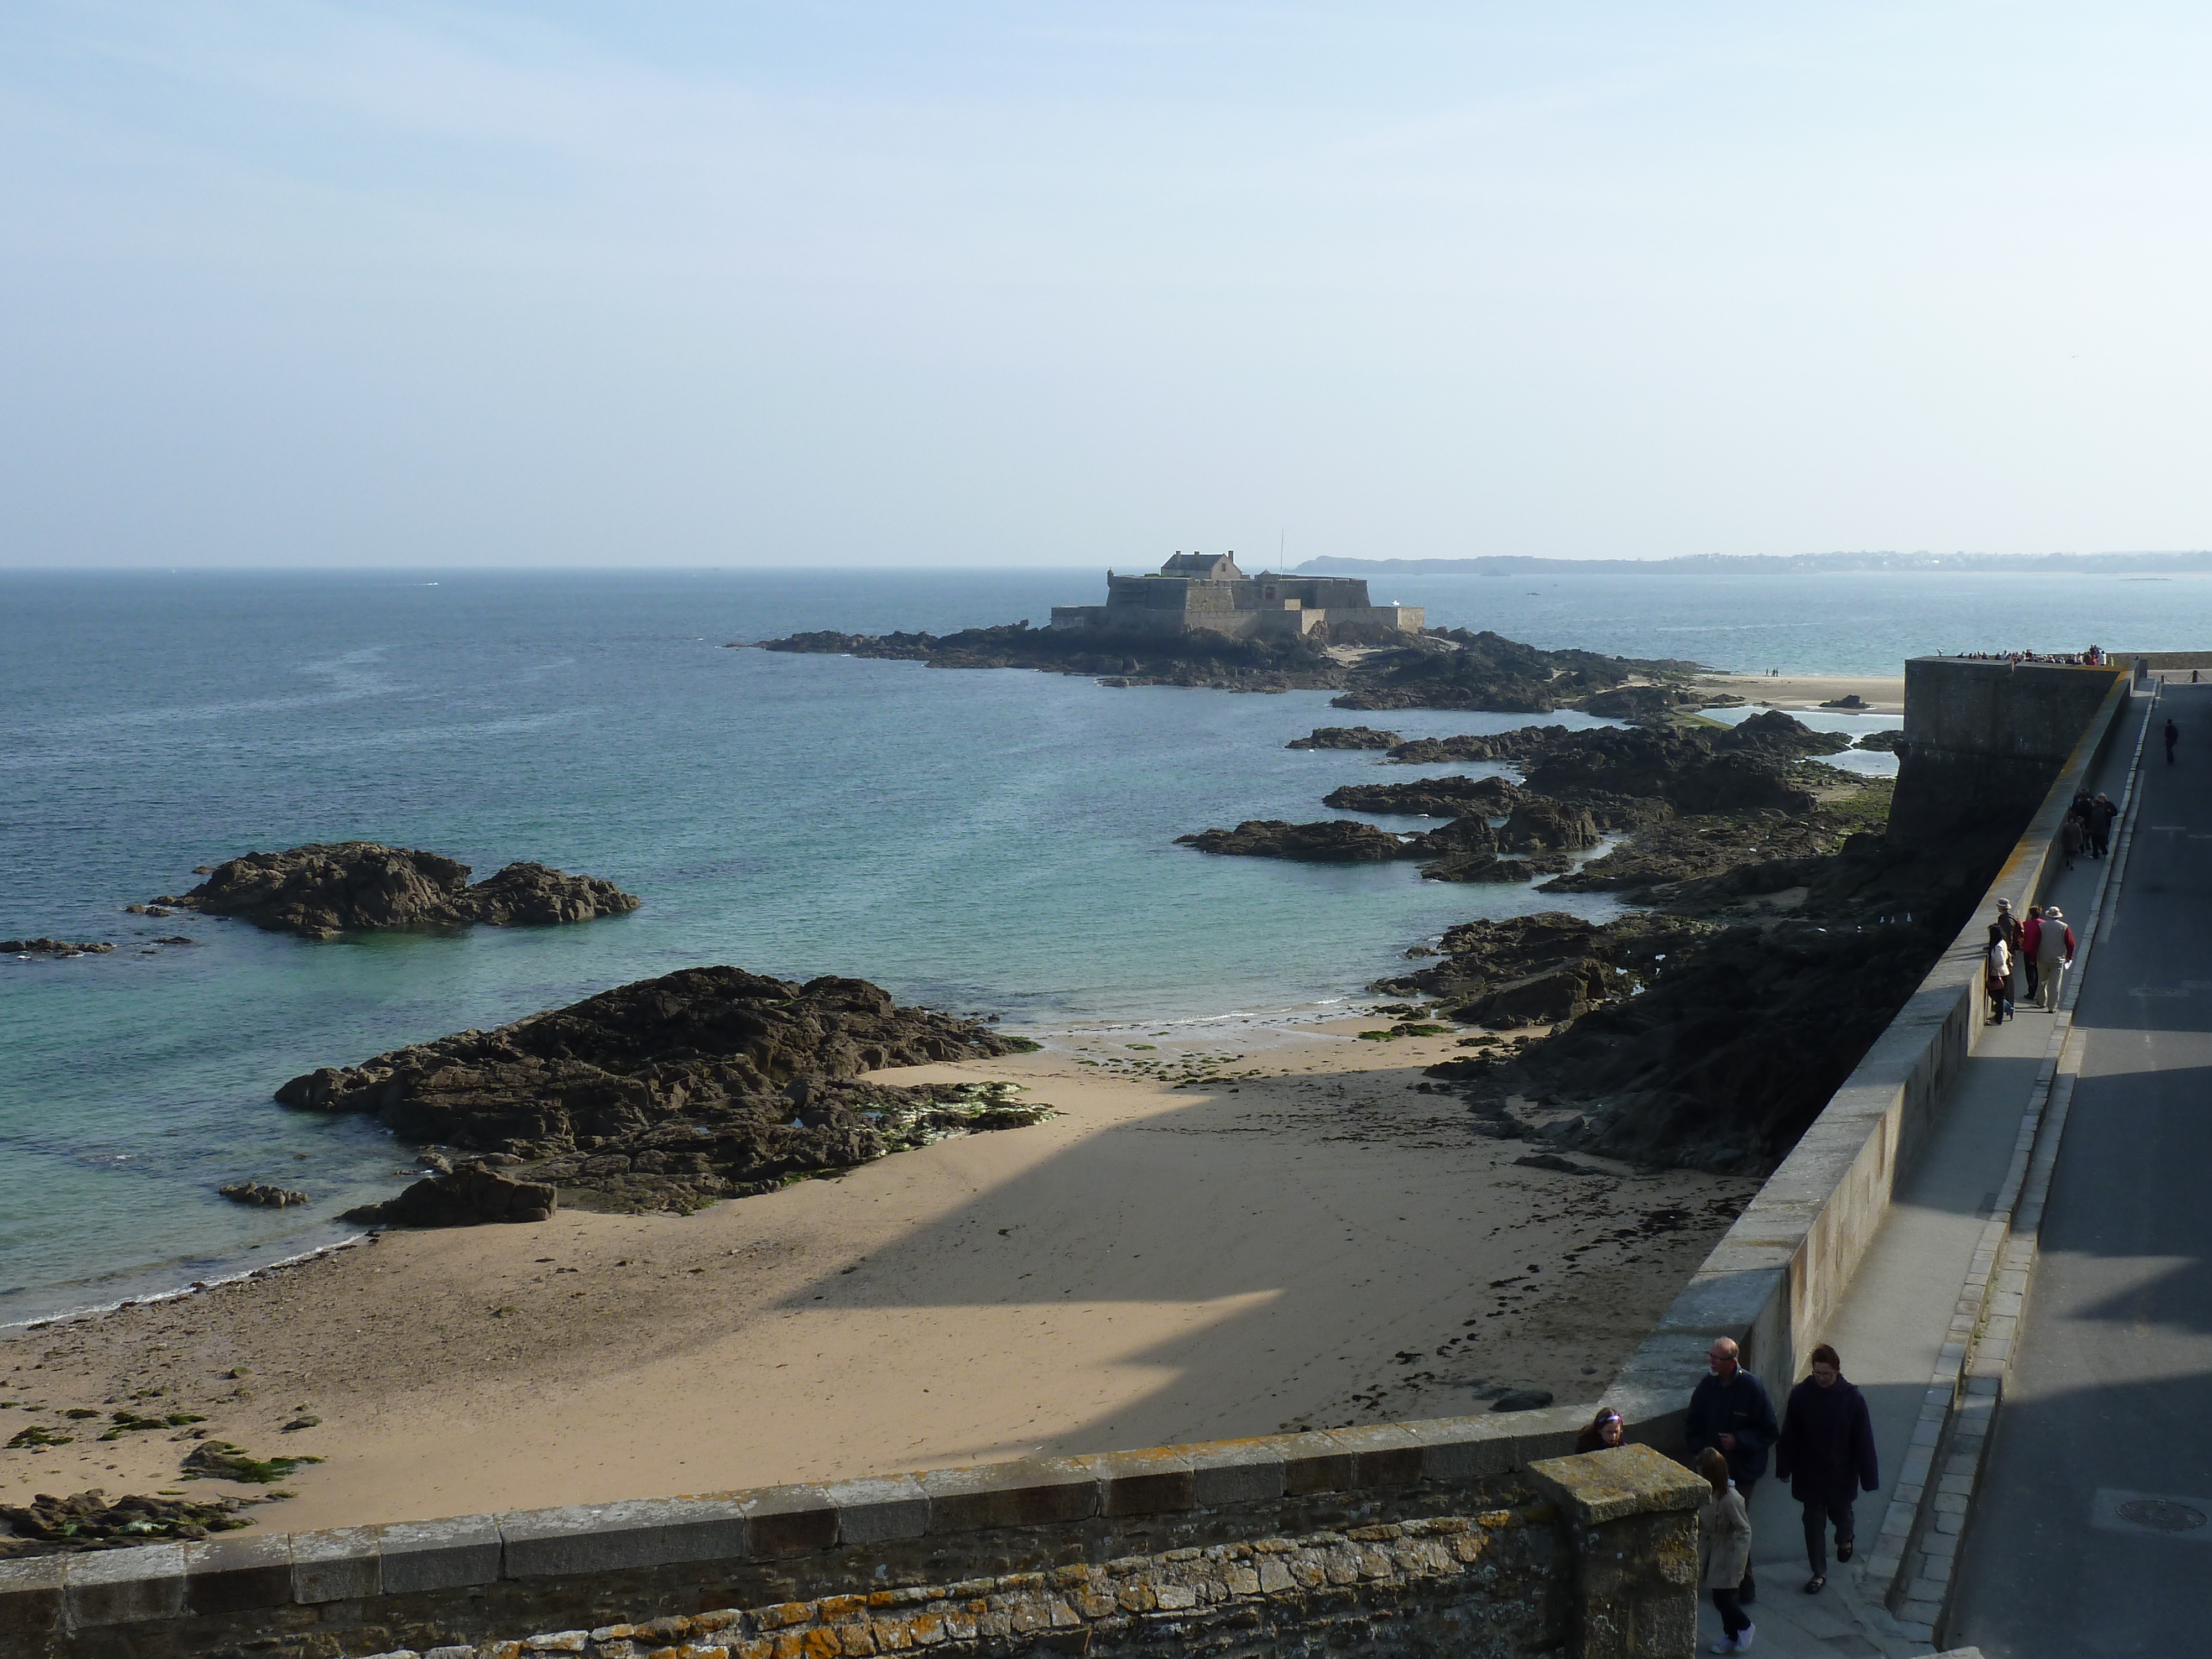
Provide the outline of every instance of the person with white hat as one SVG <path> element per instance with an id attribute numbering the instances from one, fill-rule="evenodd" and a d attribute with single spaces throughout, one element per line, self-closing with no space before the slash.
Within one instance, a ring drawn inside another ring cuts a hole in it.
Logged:
<path id="1" fill-rule="evenodd" d="M 2064 971 L 2073 962 L 2076 947 L 2076 939 L 2059 906 L 2046 906 L 2040 918 L 2032 918 L 2026 928 L 2025 948 L 2034 956 L 2037 964 L 2036 1008 L 2050 1012 L 2057 1009 Z"/>

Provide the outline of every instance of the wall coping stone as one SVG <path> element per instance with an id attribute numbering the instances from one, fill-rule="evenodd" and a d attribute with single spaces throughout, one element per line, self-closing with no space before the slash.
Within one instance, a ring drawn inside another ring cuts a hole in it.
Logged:
<path id="1" fill-rule="evenodd" d="M 1711 1484 L 1648 1445 L 1628 1445 L 1619 1448 L 1540 1461 L 1528 1465 L 1528 1474 L 1575 1523 L 1597 1526 L 1639 1514 L 1700 1510 L 1712 1498 Z"/>

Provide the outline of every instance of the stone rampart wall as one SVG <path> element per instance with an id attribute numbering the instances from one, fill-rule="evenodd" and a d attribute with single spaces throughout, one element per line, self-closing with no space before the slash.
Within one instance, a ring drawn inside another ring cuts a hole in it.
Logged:
<path id="1" fill-rule="evenodd" d="M 2041 802 L 1974 913 L 1915 993 L 1659 1321 L 1605 1396 L 1656 1445 L 1679 1445 L 1681 1413 L 1713 1336 L 1728 1334 L 1744 1346 L 1747 1363 L 1779 1392 L 1802 1375 L 1886 1213 L 1897 1180 L 1926 1139 L 1957 1070 L 1985 1031 L 1978 1001 L 1983 942 L 2001 896 L 2022 913 L 2045 892 L 2066 805 L 2122 724 L 2130 694 L 2126 678 L 2114 671 L 2057 668 L 2048 672 L 2082 676 L 2055 694 L 2034 674 L 2010 681 L 2043 747 L 2064 744 L 2057 763 L 2044 763 Z M 1982 697 L 1918 727 L 1960 742 L 2002 720 L 2002 708 Z M 1912 698 L 1932 683 L 1913 675 L 1908 665 L 1906 731 L 1916 730 Z M 2069 732 L 2063 711 L 2084 708 L 2083 685 L 2099 694 Z M 2006 665 L 1965 663 L 1957 667 L 2002 672 Z M 2017 761 L 2028 757 L 2000 734 Z"/>
<path id="2" fill-rule="evenodd" d="M 350 1659 L 373 1653 L 558 1651 L 648 1654 L 684 1644 L 788 1659 L 936 1647 L 950 1653 L 1048 1651 L 1063 1638 L 1095 1655 L 1182 1652 L 1201 1634 L 1210 1651 L 1292 1653 L 1346 1643 L 1404 1654 L 1580 1652 L 1583 1631 L 1626 1637 L 1589 1651 L 1673 1658 L 1694 1621 L 1694 1510 L 1703 1485 L 1648 1447 L 1567 1457 L 1575 1413 L 1509 1414 L 923 1473 L 911 1476 L 273 1536 L 243 1536 L 0 1563 L 0 1651 L 13 1659 Z"/>

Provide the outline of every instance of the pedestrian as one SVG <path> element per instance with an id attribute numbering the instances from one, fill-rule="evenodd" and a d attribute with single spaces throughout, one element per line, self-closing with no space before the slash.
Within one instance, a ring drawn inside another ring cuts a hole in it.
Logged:
<path id="1" fill-rule="evenodd" d="M 1823 1343 L 1812 1351 L 1810 1375 L 1791 1389 L 1776 1449 L 1776 1476 L 1790 1482 L 1792 1496 L 1801 1504 L 1810 1576 L 1804 1590 L 1812 1595 L 1825 1588 L 1826 1529 L 1833 1524 L 1838 1562 L 1850 1562 L 1855 1548 L 1854 1501 L 1860 1488 L 1870 1492 L 1879 1488 L 1877 1456 L 1868 1406 L 1857 1389 L 1841 1376 L 1839 1358 L 1832 1347 Z"/>
<path id="2" fill-rule="evenodd" d="M 2191 675 L 2191 684 L 2195 684 L 2199 683 L 2199 671 L 2192 668 Z"/>
<path id="3" fill-rule="evenodd" d="M 1625 1424 L 1620 1413 L 1604 1407 L 1599 1411 L 1592 1421 L 1579 1435 L 1574 1449 L 1577 1455 L 1620 1447 L 1625 1441 Z"/>
<path id="4" fill-rule="evenodd" d="M 2075 860 L 2087 844 L 2089 833 L 2081 818 L 2069 813 L 2062 824 L 2060 840 L 2065 870 L 2071 871 L 2075 867 Z"/>
<path id="5" fill-rule="evenodd" d="M 2021 954 L 2027 997 L 2033 1003 L 2037 994 L 2039 969 L 2036 953 L 2040 922 L 2045 912 L 2042 906 L 2033 905 L 2029 908 L 2028 918 L 2023 925 Z"/>
<path id="6" fill-rule="evenodd" d="M 2092 803 L 2087 825 L 2093 855 L 2100 860 L 2107 856 L 2112 827 L 2119 810 L 2107 795 L 2100 792 Z"/>
<path id="7" fill-rule="evenodd" d="M 2169 718 L 2165 722 L 2163 738 L 2166 763 L 2173 763 L 2175 749 L 2179 735 L 2178 727 L 2172 719 Z"/>
<path id="8" fill-rule="evenodd" d="M 2065 969 L 2072 964 L 2077 945 L 2075 936 L 2059 906 L 2047 906 L 2039 925 L 2036 948 L 2038 962 L 2038 988 L 2036 1006 L 2040 1010 L 2055 1010 L 2057 1006 Z"/>
<path id="9" fill-rule="evenodd" d="M 2008 959 L 2004 1001 L 2008 1014 L 2013 1012 L 2018 993 L 2024 927 L 2013 910 L 2009 899 L 2001 898 L 1996 901 L 1996 924 L 2006 944 Z"/>
<path id="10" fill-rule="evenodd" d="M 2000 926 L 1994 921 L 1988 927 L 1984 960 L 1984 989 L 1991 1007 L 1988 1024 L 2002 1024 L 2012 1007 L 2010 1000 L 2012 965 L 2011 954 Z"/>
<path id="11" fill-rule="evenodd" d="M 1717 1449 L 1708 1447 L 1697 1455 L 1696 1471 L 1709 1482 L 1713 1495 L 1699 1512 L 1700 1584 L 1708 1590 L 1723 1624 L 1723 1636 L 1708 1650 L 1714 1653 L 1741 1652 L 1750 1649 L 1756 1628 L 1742 1609 L 1739 1583 L 1748 1579 L 1752 1534 L 1747 1504 L 1741 1489 L 1730 1480 L 1729 1459 Z"/>
<path id="12" fill-rule="evenodd" d="M 1770 1449 L 1779 1431 L 1770 1398 L 1760 1379 L 1741 1365 L 1738 1343 L 1725 1336 L 1716 1338 L 1709 1351 L 1709 1376 L 1698 1383 L 1688 1406 L 1685 1425 L 1686 1441 L 1692 1455 L 1713 1448 L 1723 1453 L 1737 1492 L 1747 1506 L 1756 1481 L 1766 1473 Z M 1747 1605 L 1756 1600 L 1756 1584 L 1747 1559 L 1739 1589 L 1741 1601 Z"/>

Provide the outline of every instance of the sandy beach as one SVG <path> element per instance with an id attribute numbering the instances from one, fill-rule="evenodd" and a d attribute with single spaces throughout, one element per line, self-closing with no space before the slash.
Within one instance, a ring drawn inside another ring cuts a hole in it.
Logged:
<path id="1" fill-rule="evenodd" d="M 0 1493 L 267 1491 L 177 1478 L 196 1432 L 264 1456 L 313 1455 L 258 1522 L 283 1531 L 678 1492 L 1480 1410 L 1501 1386 L 1546 1388 L 1565 1402 L 1593 1399 L 1755 1184 L 1680 1171 L 1650 1176 L 1577 1155 L 1597 1176 L 1516 1166 L 1528 1146 L 1482 1138 L 1455 1098 L 1416 1091 L 1421 1066 L 1459 1050 L 1455 1036 L 1359 1041 L 1368 1018 L 1297 1028 L 1063 1036 L 1037 1054 L 884 1073 L 884 1080 L 1012 1078 L 1061 1113 L 1042 1126 L 957 1139 L 684 1218 L 561 1212 L 544 1224 L 402 1233 L 184 1298 L 16 1332 L 0 1351 L 0 1439 L 32 1423 L 76 1435 L 73 1445 L 0 1451 Z M 184 1428 L 94 1437 L 115 1409 L 204 1416 Z"/>
<path id="2" fill-rule="evenodd" d="M 1884 678 L 1841 676 L 1717 674 L 1699 677 L 1698 684 L 1743 696 L 1752 705 L 1796 711 L 1818 708 L 1826 702 L 1856 694 L 1868 705 L 1867 713 L 1902 717 L 1905 690 L 1903 677 Z"/>

